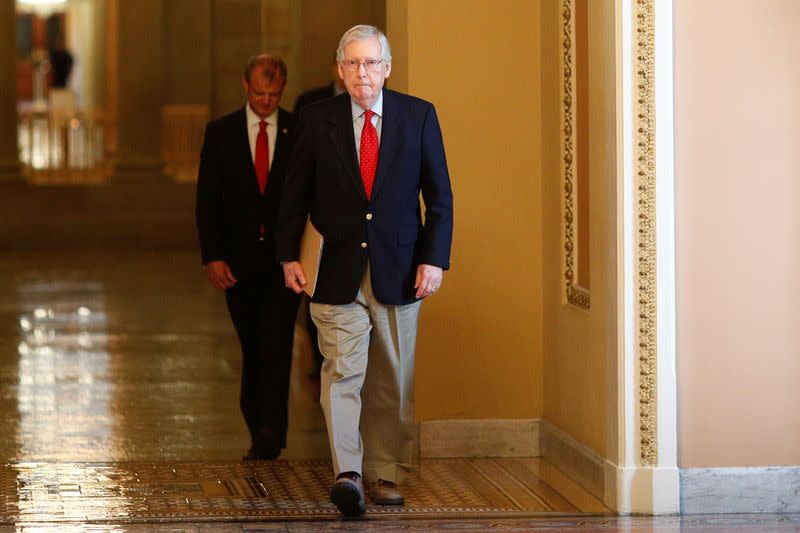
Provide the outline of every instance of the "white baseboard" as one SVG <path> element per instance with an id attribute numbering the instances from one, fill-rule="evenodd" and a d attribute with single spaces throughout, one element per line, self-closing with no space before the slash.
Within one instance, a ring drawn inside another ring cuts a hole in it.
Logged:
<path id="1" fill-rule="evenodd" d="M 621 513 L 629 513 L 655 515 L 671 515 L 680 513 L 679 488 L 679 471 L 677 467 L 635 467 L 625 468 L 615 467 L 614 472 L 616 487 L 616 499 L 614 509 Z"/>
<path id="2" fill-rule="evenodd" d="M 712 513 L 800 513 L 800 466 L 783 466 L 779 467 L 702 468 L 689 468 L 680 470 L 681 499 L 681 514 Z"/>

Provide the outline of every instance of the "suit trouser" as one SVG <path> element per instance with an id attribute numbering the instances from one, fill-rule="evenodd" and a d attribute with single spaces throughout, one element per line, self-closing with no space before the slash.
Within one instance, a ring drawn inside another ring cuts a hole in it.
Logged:
<path id="1" fill-rule="evenodd" d="M 319 346 L 325 358 L 322 368 L 320 401 L 326 420 L 335 475 L 349 471 L 361 472 L 365 478 L 372 481 L 379 479 L 396 482 L 412 467 L 416 449 L 414 402 L 414 363 L 417 326 L 421 302 L 398 306 L 381 304 L 373 296 L 368 266 L 355 300 L 346 305 L 311 304 L 311 314 L 318 328 Z"/>
<path id="2" fill-rule="evenodd" d="M 242 354 L 242 370 L 240 396 L 240 407 L 253 441 L 266 431 L 273 433 L 280 447 L 285 448 L 288 422 L 288 396 L 295 321 L 300 297 L 286 287 L 280 265 L 267 267 L 251 277 L 239 281 L 225 292 L 228 309 L 241 344 Z"/>
<path id="3" fill-rule="evenodd" d="M 324 358 L 320 350 L 319 346 L 317 328 L 311 316 L 310 303 L 307 296 L 301 295 L 304 301 L 300 303 L 303 306 L 306 318 L 306 327 L 311 345 L 311 361 L 313 366 L 318 369 L 321 368 Z"/>

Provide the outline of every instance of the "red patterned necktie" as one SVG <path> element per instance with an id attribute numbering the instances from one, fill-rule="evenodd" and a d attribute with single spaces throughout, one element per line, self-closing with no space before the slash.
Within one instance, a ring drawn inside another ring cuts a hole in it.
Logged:
<path id="1" fill-rule="evenodd" d="M 372 110 L 367 110 L 364 115 L 365 119 L 360 142 L 360 168 L 367 199 L 369 200 L 371 196 L 378 159 L 378 139 L 375 126 L 372 124 L 371 119 L 374 114 Z"/>
<path id="2" fill-rule="evenodd" d="M 269 170 L 269 148 L 268 135 L 266 130 L 267 124 L 264 120 L 259 122 L 259 132 L 256 139 L 255 158 L 254 164 L 258 180 L 259 189 L 263 195 L 267 181 Z"/>

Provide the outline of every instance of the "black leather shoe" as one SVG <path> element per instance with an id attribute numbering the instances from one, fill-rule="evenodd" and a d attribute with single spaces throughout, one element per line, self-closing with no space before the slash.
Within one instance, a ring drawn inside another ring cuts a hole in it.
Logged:
<path id="1" fill-rule="evenodd" d="M 281 452 L 281 448 L 273 431 L 268 429 L 263 429 L 258 434 L 254 440 L 247 454 L 243 456 L 243 460 L 273 460 L 278 458 Z"/>
<path id="2" fill-rule="evenodd" d="M 355 472 L 345 472 L 338 475 L 330 490 L 330 500 L 345 517 L 354 517 L 362 515 L 366 509 L 362 481 L 361 476 Z"/>

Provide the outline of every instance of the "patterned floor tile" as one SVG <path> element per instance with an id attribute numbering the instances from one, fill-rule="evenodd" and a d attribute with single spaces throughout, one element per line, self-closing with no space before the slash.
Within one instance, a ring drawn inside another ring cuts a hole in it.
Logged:
<path id="1" fill-rule="evenodd" d="M 327 498 L 332 475 L 330 462 L 323 460 L 279 460 L 268 462 L 173 462 L 55 463 L 47 462 L 9 464 L 0 469 L 0 483 L 18 496 L 7 498 L 1 521 L 44 522 L 71 522 L 112 520 L 133 522 L 162 521 L 292 519 L 330 519 L 340 516 Z M 443 460 L 424 460 L 403 487 L 407 503 L 402 507 L 367 505 L 370 516 L 502 516 L 574 511 L 575 507 L 566 501 L 563 508 L 550 505 L 541 493 L 542 483 L 527 485 L 528 477 L 515 474 L 516 459 Z"/>

